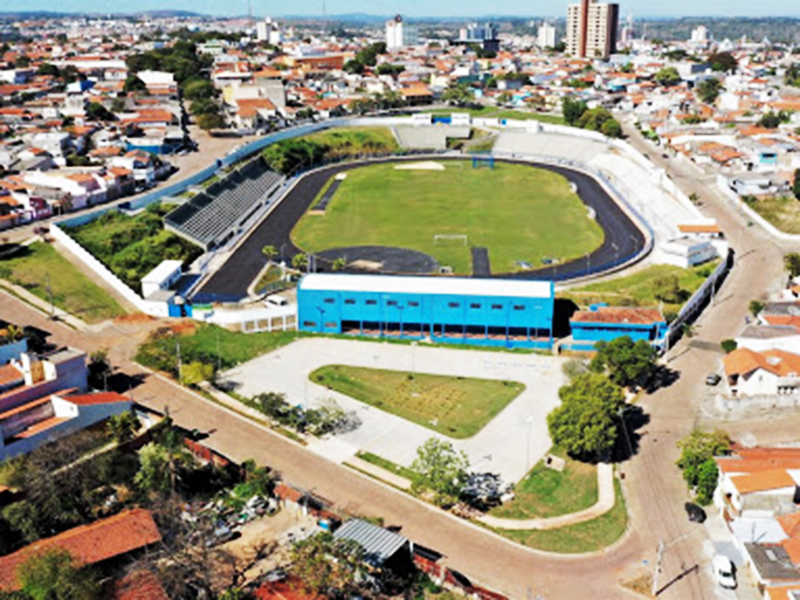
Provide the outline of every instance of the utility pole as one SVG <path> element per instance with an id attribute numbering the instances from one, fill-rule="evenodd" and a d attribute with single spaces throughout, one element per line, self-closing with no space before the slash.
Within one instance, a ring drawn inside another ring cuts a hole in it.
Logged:
<path id="1" fill-rule="evenodd" d="M 46 287 L 48 294 L 50 302 L 50 320 L 54 319 L 55 313 L 53 294 L 52 291 L 49 270 L 46 274 Z"/>
<path id="2" fill-rule="evenodd" d="M 661 572 L 662 568 L 662 562 L 664 553 L 666 549 L 666 544 L 660 540 L 657 552 L 657 556 L 653 579 L 653 584 L 651 592 L 652 596 L 657 596 L 659 576 Z"/>
<path id="3" fill-rule="evenodd" d="M 176 341 L 177 370 L 178 372 L 179 383 L 182 383 L 182 366 L 180 350 L 180 345 L 179 341 Z"/>

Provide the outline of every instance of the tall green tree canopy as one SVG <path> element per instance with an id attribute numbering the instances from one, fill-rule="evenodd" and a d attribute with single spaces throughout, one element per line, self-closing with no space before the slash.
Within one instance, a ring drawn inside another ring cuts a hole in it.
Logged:
<path id="1" fill-rule="evenodd" d="M 643 383 L 652 373 L 656 366 L 657 350 L 645 340 L 639 340 L 635 342 L 627 335 L 608 342 L 603 341 L 596 344 L 596 354 L 592 360 L 591 368 L 594 372 L 607 373 L 610 379 L 617 385 L 625 387 Z"/>
<path id="2" fill-rule="evenodd" d="M 602 374 L 591 373 L 576 376 L 570 383 L 558 390 L 562 405 L 551 412 L 547 418 L 550 435 L 554 444 L 564 448 L 571 456 L 584 460 L 598 460 L 613 449 L 619 436 L 618 414 L 625 404 L 622 389 Z"/>
<path id="3" fill-rule="evenodd" d="M 416 473 L 417 478 L 414 483 L 415 487 L 433 492 L 437 503 L 442 505 L 450 503 L 456 500 L 462 487 L 466 480 L 469 463 L 465 454 L 455 450 L 451 442 L 431 437 L 417 451 L 417 456 L 410 469 Z"/>

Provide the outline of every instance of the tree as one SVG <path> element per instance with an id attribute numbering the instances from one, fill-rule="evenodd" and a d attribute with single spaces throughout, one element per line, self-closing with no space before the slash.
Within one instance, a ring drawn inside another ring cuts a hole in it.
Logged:
<path id="1" fill-rule="evenodd" d="M 567 124 L 572 126 L 576 125 L 588 108 L 587 103 L 567 97 L 563 100 L 562 107 L 563 115 Z"/>
<path id="2" fill-rule="evenodd" d="M 218 114 L 203 114 L 197 117 L 197 123 L 200 128 L 205 131 L 209 131 L 215 129 L 219 129 L 224 127 L 225 123 L 224 119 Z"/>
<path id="3" fill-rule="evenodd" d="M 766 113 L 762 116 L 758 122 L 759 126 L 769 129 L 777 129 L 782 122 L 781 116 L 778 114 L 770 111 Z"/>
<path id="4" fill-rule="evenodd" d="M 800 200 L 800 169 L 796 169 L 794 173 L 793 193 L 796 199 Z"/>
<path id="5" fill-rule="evenodd" d="M 577 358 L 571 358 L 562 365 L 562 372 L 567 378 L 571 380 L 578 376 L 589 372 L 589 366 L 587 361 Z"/>
<path id="6" fill-rule="evenodd" d="M 431 491 L 434 495 L 434 501 L 439 505 L 445 505 L 452 504 L 458 498 L 461 489 L 466 480 L 469 463 L 465 454 L 455 450 L 451 442 L 432 437 L 417 449 L 417 457 L 411 466 L 411 470 L 417 475 L 413 484 L 415 489 Z"/>
<path id="7" fill-rule="evenodd" d="M 194 361 L 182 366 L 180 375 L 182 384 L 187 386 L 194 387 L 198 386 L 200 383 L 211 380 L 214 376 L 214 366 L 198 361 Z"/>
<path id="8" fill-rule="evenodd" d="M 785 255 L 784 258 L 784 264 L 785 268 L 788 272 L 790 277 L 794 278 L 800 275 L 800 253 L 793 252 Z"/>
<path id="9" fill-rule="evenodd" d="M 293 267 L 298 270 L 306 270 L 308 267 L 308 256 L 305 254 L 299 253 L 301 254 L 297 254 L 293 257 L 291 262 Z"/>
<path id="10" fill-rule="evenodd" d="M 100 349 L 90 353 L 90 360 L 87 367 L 88 375 L 88 381 L 90 386 L 96 389 L 107 389 L 107 377 L 112 374 L 112 367 L 108 355 L 108 349 Z"/>
<path id="11" fill-rule="evenodd" d="M 170 477 L 171 475 L 169 466 L 170 462 L 170 457 L 166 448 L 160 444 L 152 442 L 142 447 L 139 452 L 140 468 L 134 478 L 134 482 L 142 489 L 146 491 L 165 492 L 170 489 L 171 482 Z"/>
<path id="12" fill-rule="evenodd" d="M 86 113 L 88 118 L 92 120 L 103 121 L 113 121 L 117 119 L 105 106 L 97 102 L 91 102 L 87 108 Z"/>
<path id="13" fill-rule="evenodd" d="M 676 464 L 683 472 L 684 479 L 690 487 L 698 487 L 698 502 L 709 503 L 716 483 L 717 469 L 713 457 L 725 455 L 730 451 L 731 442 L 726 432 L 718 430 L 710 432 L 694 430 L 676 444 L 681 451 L 681 455 Z"/>
<path id="14" fill-rule="evenodd" d="M 126 102 L 125 98 L 121 97 L 117 97 L 112 101 L 111 110 L 114 113 L 120 113 L 126 111 Z"/>
<path id="15" fill-rule="evenodd" d="M 271 261 L 277 253 L 277 251 L 274 245 L 266 245 L 262 247 L 261 253 L 266 257 L 267 261 Z"/>
<path id="16" fill-rule="evenodd" d="M 358 582 L 364 578 L 364 552 L 362 547 L 355 542 L 346 540 L 336 541 L 329 532 L 321 532 L 295 544 L 291 551 L 292 571 L 307 589 L 330 598 L 347 597 L 358 591 Z"/>
<path id="17" fill-rule="evenodd" d="M 604 122 L 600 129 L 601 133 L 602 133 L 608 137 L 614 138 L 618 138 L 622 137 L 622 128 L 619 122 L 615 119 L 611 118 Z"/>
<path id="18" fill-rule="evenodd" d="M 764 303 L 758 300 L 753 300 L 749 303 L 748 308 L 751 314 L 756 317 L 762 312 L 765 307 Z"/>
<path id="19" fill-rule="evenodd" d="M 333 261 L 331 266 L 333 271 L 341 271 L 345 269 L 347 265 L 347 259 L 344 257 L 339 257 Z"/>
<path id="20" fill-rule="evenodd" d="M 702 101 L 707 104 L 713 104 L 719 96 L 722 89 L 722 85 L 720 81 L 713 77 L 703 80 L 697 87 L 697 94 Z"/>
<path id="21" fill-rule="evenodd" d="M 365 70 L 365 66 L 360 62 L 356 60 L 348 60 L 344 65 L 343 70 L 348 73 L 353 74 L 363 74 Z"/>
<path id="22" fill-rule="evenodd" d="M 738 67 L 738 62 L 734 56 L 729 52 L 720 52 L 716 53 L 713 53 L 707 57 L 707 61 L 711 66 L 712 70 L 718 72 L 726 72 L 731 73 L 735 72 Z"/>
<path id="23" fill-rule="evenodd" d="M 45 62 L 38 68 L 37 73 L 38 75 L 58 77 L 60 75 L 60 71 L 58 67 L 50 63 Z"/>
<path id="24" fill-rule="evenodd" d="M 623 336 L 609 342 L 601 341 L 595 347 L 597 351 L 590 365 L 593 372 L 600 373 L 607 373 L 610 379 L 618 385 L 625 387 L 633 386 L 647 380 L 656 367 L 657 350 L 645 340 L 639 340 L 635 342 L 628 336 Z"/>
<path id="25" fill-rule="evenodd" d="M 116 444 L 122 444 L 132 439 L 141 426 L 140 422 L 133 411 L 128 411 L 119 415 L 115 415 L 108 419 L 106 426 L 107 433 L 113 440 Z"/>
<path id="26" fill-rule="evenodd" d="M 465 84 L 451 84 L 444 92 L 442 95 L 442 99 L 452 105 L 463 106 L 473 101 L 474 97 L 469 87 Z"/>
<path id="27" fill-rule="evenodd" d="M 184 97 L 190 100 L 195 100 L 203 98 L 208 99 L 215 97 L 217 93 L 217 91 L 209 80 L 199 79 L 192 80 L 186 83 L 183 89 Z"/>
<path id="28" fill-rule="evenodd" d="M 123 91 L 127 94 L 138 92 L 147 92 L 147 88 L 145 83 L 137 76 L 134 74 L 129 74 L 126 79 L 123 86 Z"/>
<path id="29" fill-rule="evenodd" d="M 726 354 L 730 354 L 732 352 L 737 349 L 738 344 L 737 344 L 736 340 L 732 339 L 724 339 L 720 344 L 721 348 Z"/>
<path id="30" fill-rule="evenodd" d="M 713 493 L 717 486 L 719 475 L 718 467 L 716 463 L 712 458 L 702 463 L 697 471 L 696 484 L 696 499 L 699 505 L 709 505 L 713 499 Z"/>
<path id="31" fill-rule="evenodd" d="M 671 87 L 676 85 L 683 80 L 675 67 L 664 67 L 655 76 L 655 80 L 661 85 L 665 87 Z"/>
<path id="32" fill-rule="evenodd" d="M 90 600 L 102 598 L 100 585 L 94 572 L 86 568 L 80 568 L 76 565 L 68 552 L 60 549 L 52 549 L 44 553 L 34 555 L 18 568 L 17 575 L 23 591 L 33 600 Z"/>
<path id="33" fill-rule="evenodd" d="M 547 418 L 550 435 L 554 444 L 563 448 L 572 456 L 582 460 L 597 460 L 613 449 L 619 436 L 618 421 L 618 413 L 625 404 L 622 389 L 605 376 L 597 373 L 591 373 L 578 376 L 569 384 L 558 390 L 562 405 L 551 412 Z"/>
<path id="34" fill-rule="evenodd" d="M 784 74 L 784 81 L 785 85 L 795 87 L 800 87 L 800 64 L 794 63 L 789 67 L 787 68 Z"/>

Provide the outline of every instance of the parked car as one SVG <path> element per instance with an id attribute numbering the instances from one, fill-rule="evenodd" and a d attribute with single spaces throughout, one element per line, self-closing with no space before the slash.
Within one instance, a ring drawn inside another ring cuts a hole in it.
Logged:
<path id="1" fill-rule="evenodd" d="M 735 573 L 735 567 L 729 558 L 720 554 L 713 556 L 712 565 L 715 579 L 722 588 L 735 589 L 737 585 Z"/>
<path id="2" fill-rule="evenodd" d="M 689 502 L 686 502 L 684 506 L 686 512 L 688 517 L 691 522 L 703 523 L 707 517 L 705 510 L 697 504 Z"/>
<path id="3" fill-rule="evenodd" d="M 715 386 L 719 384 L 721 380 L 721 376 L 717 373 L 709 373 L 706 378 L 706 385 L 711 386 Z"/>

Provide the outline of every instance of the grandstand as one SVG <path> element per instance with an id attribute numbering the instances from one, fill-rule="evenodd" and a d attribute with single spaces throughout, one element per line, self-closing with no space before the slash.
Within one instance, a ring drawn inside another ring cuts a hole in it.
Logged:
<path id="1" fill-rule="evenodd" d="M 239 232 L 246 222 L 252 218 L 258 211 L 271 203 L 284 179 L 281 175 L 271 170 L 261 156 L 234 170 L 165 216 L 165 225 L 167 229 L 209 250 L 222 246 Z"/>
<path id="2" fill-rule="evenodd" d="M 438 125 L 433 127 L 399 127 L 393 128 L 399 145 L 403 148 L 407 149 L 426 150 L 443 150 L 447 149 L 447 139 L 469 139 L 471 131 L 470 126 L 456 126 Z"/>

